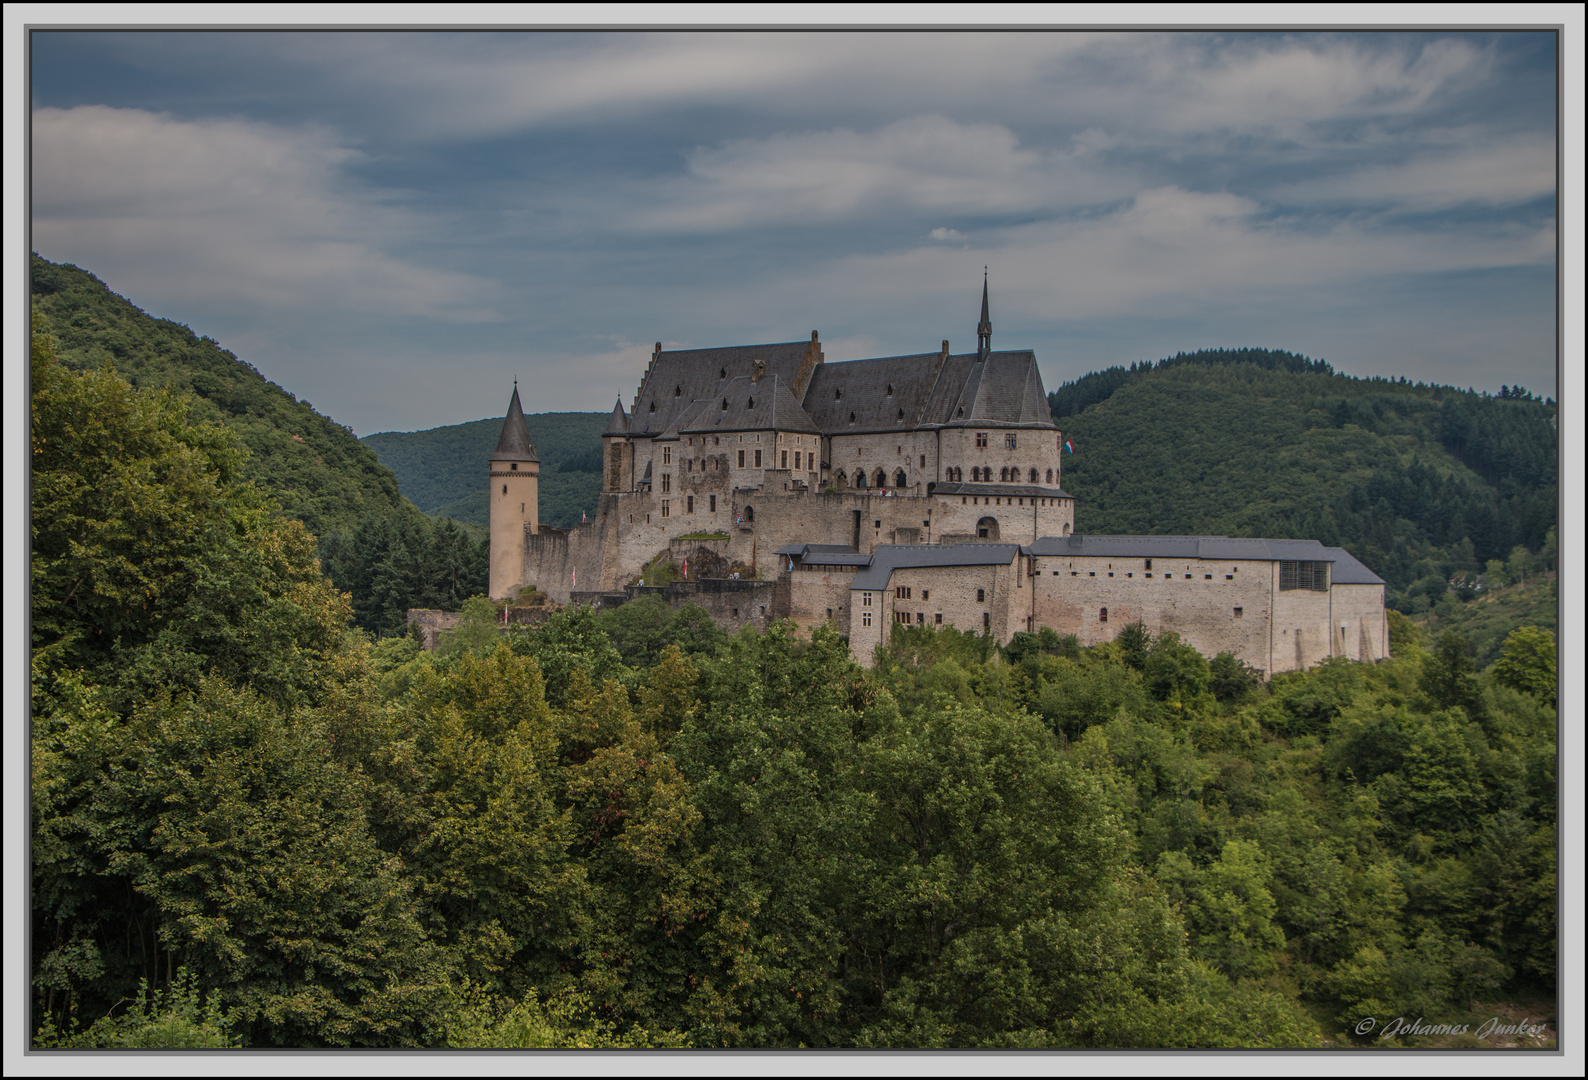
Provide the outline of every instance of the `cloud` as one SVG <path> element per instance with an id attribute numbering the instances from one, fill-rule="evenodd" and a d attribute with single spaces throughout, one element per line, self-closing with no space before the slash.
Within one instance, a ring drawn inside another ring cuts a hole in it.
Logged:
<path id="1" fill-rule="evenodd" d="M 977 215 L 1022 213 L 1071 206 L 1108 196 L 1113 188 L 1097 168 L 1076 169 L 1067 153 L 1024 149 L 1011 129 L 995 123 L 959 123 L 938 114 L 906 118 L 865 133 L 845 128 L 736 140 L 688 154 L 690 177 L 669 186 L 660 205 L 638 215 L 641 225 L 672 230 L 716 230 L 788 222 L 833 222 L 864 215 L 873 218 L 925 211 Z"/>
<path id="2" fill-rule="evenodd" d="M 1276 188 L 1273 196 L 1281 202 L 1316 202 L 1395 203 L 1414 210 L 1426 211 L 1470 204 L 1509 205 L 1554 194 L 1556 187 L 1556 144 L 1552 134 L 1538 133 L 1516 135 L 1500 139 L 1479 139 L 1466 146 L 1436 154 L 1423 154 L 1401 164 L 1377 165 Z"/>
<path id="3" fill-rule="evenodd" d="M 966 235 L 956 230 L 949 228 L 940 227 L 932 229 L 928 236 L 933 240 L 938 241 L 954 241 L 967 239 Z"/>
<path id="4" fill-rule="evenodd" d="M 139 109 L 82 106 L 70 109 L 44 108 L 33 113 L 33 235 L 35 247 L 48 257 L 81 262 L 145 300 L 180 297 L 183 303 L 216 302 L 233 309 L 341 311 L 469 321 L 491 319 L 495 287 L 484 279 L 424 264 L 396 250 L 421 242 L 432 227 L 393 196 L 350 181 L 348 171 L 362 156 L 318 128 L 289 129 L 246 120 L 183 120 Z"/>
<path id="5" fill-rule="evenodd" d="M 1501 226 L 1487 232 L 1389 229 L 1374 221 L 1346 221 L 1324 231 L 1269 217 L 1254 200 L 1232 195 L 1193 192 L 1171 186 L 1142 192 L 1127 205 L 1103 215 L 1011 227 L 987 233 L 974 248 L 973 261 L 992 263 L 997 307 L 1027 323 L 1049 324 L 1068 319 L 1135 313 L 1150 319 L 1195 312 L 1208 304 L 1235 305 L 1297 289 L 1344 286 L 1397 276 L 1551 265 L 1555 254 L 1555 224 L 1538 227 Z M 847 257 L 813 275 L 813 281 L 830 273 L 829 289 L 864 306 L 881 306 L 892 296 L 922 295 L 951 300 L 966 294 L 967 254 L 937 245 L 923 245 L 902 252 Z"/>

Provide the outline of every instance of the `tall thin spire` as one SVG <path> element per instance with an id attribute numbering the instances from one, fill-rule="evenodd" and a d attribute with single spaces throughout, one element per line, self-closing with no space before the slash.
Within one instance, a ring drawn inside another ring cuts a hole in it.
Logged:
<path id="1" fill-rule="evenodd" d="M 977 327 L 978 349 L 978 360 L 985 360 L 990 351 L 990 343 L 992 328 L 990 319 L 987 274 L 987 267 L 984 266 L 984 286 L 981 310 L 981 318 Z"/>

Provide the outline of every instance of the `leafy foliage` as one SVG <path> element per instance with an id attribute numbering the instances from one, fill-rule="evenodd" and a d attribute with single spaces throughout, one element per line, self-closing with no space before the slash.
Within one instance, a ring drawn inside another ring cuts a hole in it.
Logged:
<path id="1" fill-rule="evenodd" d="M 1393 605 L 1408 611 L 1426 611 L 1448 594 L 1452 578 L 1482 571 L 1487 561 L 1547 548 L 1556 519 L 1554 404 L 1530 399 L 1492 398 L 1451 388 L 1335 375 L 1327 364 L 1280 352 L 1236 350 L 1195 353 L 1088 376 L 1052 394 L 1053 411 L 1080 451 L 1066 460 L 1066 487 L 1079 493 L 1077 529 L 1094 533 L 1181 533 L 1310 538 L 1345 547 L 1389 582 Z"/>
<path id="2" fill-rule="evenodd" d="M 47 317 L 63 367 L 76 371 L 98 371 L 108 364 L 136 388 L 168 390 L 188 400 L 196 421 L 228 427 L 249 452 L 238 468 L 238 478 L 255 482 L 273 495 L 288 516 L 301 520 L 310 533 L 319 535 L 330 529 L 350 529 L 367 514 L 389 511 L 401 503 L 395 476 L 347 429 L 315 411 L 212 340 L 194 335 L 185 325 L 149 316 L 77 266 L 53 263 L 32 255 L 32 295 L 35 309 Z"/>

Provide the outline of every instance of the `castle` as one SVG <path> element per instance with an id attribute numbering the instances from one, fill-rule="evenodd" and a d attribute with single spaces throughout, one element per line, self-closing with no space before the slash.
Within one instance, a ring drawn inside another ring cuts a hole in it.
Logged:
<path id="1" fill-rule="evenodd" d="M 1173 631 L 1208 656 L 1227 650 L 1266 674 L 1305 668 L 1333 655 L 1369 661 L 1389 655 L 1383 581 L 1344 551 L 1311 541 L 1169 536 L 1082 536 L 1074 533 L 1074 499 L 1059 483 L 1065 438 L 1055 426 L 1033 352 L 995 350 L 985 281 L 975 353 L 938 352 L 826 364 L 817 332 L 805 342 L 654 352 L 628 411 L 619 398 L 603 436 L 603 488 L 592 519 L 567 531 L 538 526 L 538 462 L 515 386 L 497 449 L 490 458 L 490 593 L 501 599 L 530 584 L 560 603 L 613 604 L 652 591 L 700 601 L 726 626 L 763 625 L 785 617 L 806 628 L 830 620 L 848 634 L 855 657 L 865 663 L 893 624 L 952 626 L 991 634 L 1004 643 L 1017 631 L 1049 627 L 1089 645 L 1113 639 L 1121 627 L 1140 620 L 1153 633 Z M 663 552 L 700 572 L 665 589 L 633 582 Z"/>

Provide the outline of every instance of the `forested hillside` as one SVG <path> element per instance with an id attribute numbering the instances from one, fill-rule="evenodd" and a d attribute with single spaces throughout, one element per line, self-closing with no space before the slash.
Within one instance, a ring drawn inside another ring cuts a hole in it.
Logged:
<path id="1" fill-rule="evenodd" d="M 310 534 L 247 478 L 236 430 L 195 419 L 191 400 L 58 362 L 48 333 L 36 333 L 32 358 L 30 951 L 33 1047 L 850 1047 L 1548 1046 L 1554 1038 L 1557 958 L 1556 644 L 1548 630 L 1516 629 L 1482 671 L 1459 634 L 1430 638 L 1392 614 L 1392 660 L 1370 665 L 1339 661 L 1264 683 L 1227 653 L 1208 661 L 1178 640 L 1126 625 L 1116 641 L 1085 650 L 1048 630 L 999 646 L 990 637 L 904 627 L 864 670 L 831 627 L 724 635 L 698 607 L 675 611 L 653 597 L 604 613 L 569 608 L 534 626 L 499 629 L 495 607 L 476 597 L 434 655 L 401 635 L 374 642 L 348 629 L 356 609 L 323 579 Z M 1379 1041 L 1361 1022 L 1400 1016 L 1467 1028 L 1469 1033 Z M 368 589 L 396 571 L 400 533 L 351 537 L 385 553 Z M 1484 1036 L 1485 1019 L 1527 1013 L 1536 1027 Z"/>
<path id="2" fill-rule="evenodd" d="M 56 264 L 32 256 L 32 292 L 35 308 L 47 316 L 61 364 L 77 371 L 97 370 L 107 363 L 134 386 L 170 389 L 192 396 L 195 419 L 228 425 L 248 450 L 241 474 L 272 493 L 288 515 L 299 519 L 314 534 L 355 527 L 366 514 L 392 512 L 401 502 L 396 478 L 346 428 L 325 417 L 208 337 L 198 337 L 185 325 L 149 316 L 89 273 L 70 264 Z"/>
<path id="3" fill-rule="evenodd" d="M 403 493 L 425 512 L 481 526 L 489 524 L 488 488 L 485 465 L 501 434 L 502 416 L 417 432 L 380 432 L 361 439 L 397 477 Z M 601 484 L 601 434 L 608 422 L 608 413 L 541 413 L 525 415 L 527 426 L 542 463 L 539 484 L 540 521 L 561 528 L 571 527 L 594 509 Z"/>
<path id="4" fill-rule="evenodd" d="M 1191 533 L 1310 538 L 1345 547 L 1389 582 L 1394 607 L 1423 612 L 1448 595 L 1452 579 L 1482 574 L 1491 560 L 1507 561 L 1519 547 L 1552 563 L 1556 517 L 1556 408 L 1517 389 L 1498 399 L 1450 388 L 1335 375 L 1327 365 L 1290 354 L 1245 350 L 1195 354 L 1090 375 L 1051 394 L 1056 421 L 1073 438 L 1077 452 L 1065 459 L 1064 488 L 1077 496 L 1077 530 L 1089 533 Z"/>
<path id="5" fill-rule="evenodd" d="M 98 372 L 107 364 L 132 386 L 174 392 L 194 422 L 221 425 L 237 439 L 236 477 L 255 484 L 316 537 L 323 568 L 339 588 L 352 593 L 357 624 L 375 633 L 400 633 L 409 607 L 444 607 L 455 611 L 463 599 L 487 589 L 487 546 L 450 522 L 432 522 L 400 494 L 396 477 L 348 430 L 273 383 L 211 339 L 197 336 L 185 326 L 150 316 L 77 267 L 32 257 L 33 308 L 58 364 L 70 370 Z"/>

